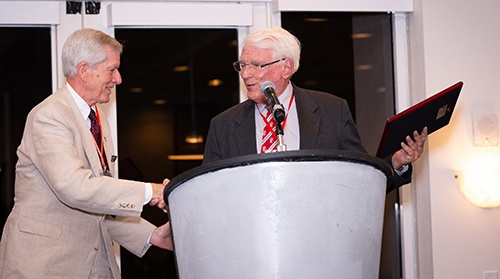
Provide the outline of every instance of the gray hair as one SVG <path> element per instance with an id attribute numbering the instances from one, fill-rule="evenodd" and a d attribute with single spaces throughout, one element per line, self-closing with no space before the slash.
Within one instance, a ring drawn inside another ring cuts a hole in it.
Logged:
<path id="1" fill-rule="evenodd" d="M 298 70 L 300 61 L 301 43 L 296 37 L 286 30 L 280 27 L 275 27 L 261 30 L 249 35 L 245 38 L 243 42 L 243 46 L 248 45 L 262 49 L 269 49 L 272 51 L 273 59 L 275 60 L 287 57 L 293 59 L 294 63 L 294 73 Z"/>
<path id="2" fill-rule="evenodd" d="M 64 76 L 67 78 L 72 78 L 76 76 L 78 65 L 83 62 L 87 62 L 92 69 L 96 69 L 99 64 L 103 62 L 108 58 L 106 47 L 110 47 L 115 53 L 122 54 L 123 46 L 113 38 L 106 34 L 100 31 L 92 29 L 85 28 L 76 31 L 72 34 L 70 36 L 65 43 L 62 50 L 62 65 Z"/>

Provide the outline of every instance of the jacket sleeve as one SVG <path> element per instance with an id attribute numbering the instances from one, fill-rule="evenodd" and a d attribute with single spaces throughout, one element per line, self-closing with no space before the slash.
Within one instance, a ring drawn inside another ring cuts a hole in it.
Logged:
<path id="1" fill-rule="evenodd" d="M 116 219 L 108 215 L 105 221 L 108 232 L 112 239 L 132 253 L 141 258 L 146 253 L 149 248 L 148 241 L 151 235 L 156 228 L 153 224 L 142 218 L 136 218 L 116 216 Z"/>
<path id="2" fill-rule="evenodd" d="M 216 124 L 214 119 L 212 119 L 210 123 L 209 131 L 207 137 L 204 153 L 203 164 L 214 161 L 221 160 L 222 156 L 220 152 L 220 148 L 218 143 L 216 131 L 217 129 Z"/>
<path id="3" fill-rule="evenodd" d="M 408 165 L 408 170 L 401 175 L 401 176 L 397 174 L 394 172 L 393 180 L 392 184 L 387 187 L 386 193 L 388 193 L 402 186 L 411 182 L 412 172 L 412 164 Z M 392 155 L 385 158 L 383 159 L 390 164 L 392 168 L 393 168 L 391 159 Z"/>

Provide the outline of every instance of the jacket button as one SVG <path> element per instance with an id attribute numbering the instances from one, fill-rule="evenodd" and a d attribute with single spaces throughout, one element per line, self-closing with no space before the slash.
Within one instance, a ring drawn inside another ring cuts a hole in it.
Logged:
<path id="1" fill-rule="evenodd" d="M 98 250 L 98 246 L 95 246 L 94 249 L 96 252 Z"/>

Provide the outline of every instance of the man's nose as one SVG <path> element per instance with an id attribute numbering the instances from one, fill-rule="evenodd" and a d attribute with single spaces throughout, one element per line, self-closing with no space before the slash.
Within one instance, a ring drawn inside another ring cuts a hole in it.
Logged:
<path id="1" fill-rule="evenodd" d="M 122 80 L 121 75 L 118 70 L 117 68 L 113 74 L 113 81 L 116 82 L 114 83 L 118 85 L 122 83 Z"/>
<path id="2" fill-rule="evenodd" d="M 249 66 L 250 65 L 246 65 L 246 66 L 241 68 L 240 74 L 243 79 L 245 79 L 251 76 L 252 71 Z"/>

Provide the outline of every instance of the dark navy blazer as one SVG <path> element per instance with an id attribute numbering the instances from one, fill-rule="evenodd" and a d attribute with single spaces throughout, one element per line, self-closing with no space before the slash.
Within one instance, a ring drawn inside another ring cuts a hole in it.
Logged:
<path id="1" fill-rule="evenodd" d="M 361 143 L 360 137 L 347 104 L 345 100 L 328 93 L 304 89 L 298 87 L 292 84 L 296 102 L 300 133 L 300 149 L 327 149 L 356 151 L 366 153 Z M 255 105 L 252 100 L 247 100 L 232 107 L 213 118 L 211 122 L 207 138 L 203 163 L 245 155 L 256 154 L 255 117 L 254 113 Z M 388 190 L 392 190 L 411 181 L 411 165 L 410 169 L 401 177 L 395 174 L 393 183 Z M 390 157 L 385 159 L 391 165 Z"/>

